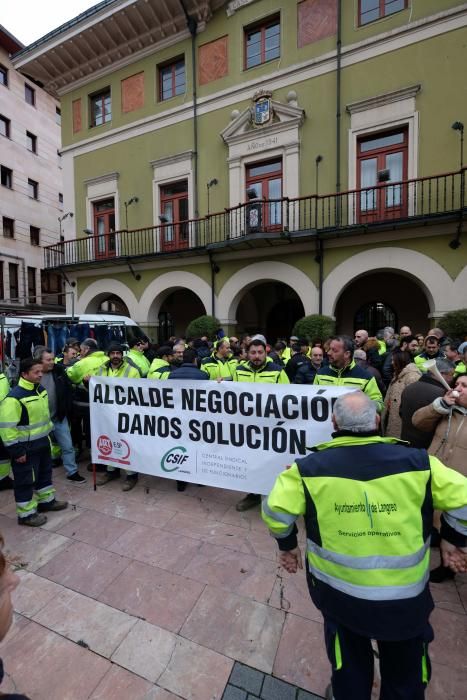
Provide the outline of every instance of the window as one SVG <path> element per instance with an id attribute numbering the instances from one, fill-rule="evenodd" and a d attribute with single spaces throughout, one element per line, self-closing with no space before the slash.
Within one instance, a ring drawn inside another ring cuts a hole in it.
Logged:
<path id="1" fill-rule="evenodd" d="M 358 166 L 357 181 L 360 192 L 358 206 L 359 222 L 385 220 L 389 218 L 399 218 L 407 215 L 407 184 L 408 160 L 408 134 L 407 129 L 401 128 L 395 131 L 383 132 L 364 137 L 359 139 L 357 149 Z"/>
<path id="2" fill-rule="evenodd" d="M 39 228 L 34 226 L 30 226 L 30 241 L 31 245 L 38 246 L 40 245 L 40 230 Z"/>
<path id="3" fill-rule="evenodd" d="M 183 57 L 163 66 L 159 67 L 159 99 L 162 101 L 184 93 L 186 88 L 185 69 L 185 63 Z"/>
<path id="4" fill-rule="evenodd" d="M 38 198 L 39 190 L 39 186 L 37 182 L 31 179 L 28 179 L 28 191 L 29 197 L 30 197 L 37 200 Z"/>
<path id="5" fill-rule="evenodd" d="M 10 137 L 10 120 L 2 115 L 0 115 L 0 135 L 4 136 L 8 138 Z"/>
<path id="6" fill-rule="evenodd" d="M 32 106 L 35 106 L 35 91 L 30 85 L 26 84 L 25 84 L 25 99 L 26 103 Z"/>
<path id="7" fill-rule="evenodd" d="M 7 88 L 8 84 L 8 72 L 7 68 L 0 64 L 0 84 L 6 86 Z"/>
<path id="8" fill-rule="evenodd" d="M 114 197 L 108 199 L 99 201 L 93 203 L 94 221 L 95 247 L 95 251 L 96 257 L 112 257 L 116 255 L 115 220 L 115 210 Z"/>
<path id="9" fill-rule="evenodd" d="M 365 328 L 372 336 L 376 335 L 377 331 L 387 326 L 395 328 L 399 327 L 398 319 L 396 314 L 392 308 L 383 302 L 370 302 L 359 308 L 354 318 L 354 329 Z"/>
<path id="10" fill-rule="evenodd" d="M 57 107 L 56 108 L 56 115 L 55 119 L 57 124 L 60 125 L 61 125 L 61 109 Z"/>
<path id="11" fill-rule="evenodd" d="M 14 237 L 14 220 L 4 216 L 3 219 L 3 236 L 6 238 L 13 239 Z"/>
<path id="12" fill-rule="evenodd" d="M 279 229 L 282 224 L 282 159 L 258 163 L 248 165 L 246 171 L 246 185 L 247 193 L 254 190 L 258 199 L 273 200 L 266 203 L 261 206 L 261 219 L 254 228 L 265 231 Z"/>
<path id="13" fill-rule="evenodd" d="M 18 264 L 13 263 L 9 263 L 9 300 L 12 301 L 14 300 L 17 301 L 19 300 L 18 273 Z"/>
<path id="14" fill-rule="evenodd" d="M 60 193 L 59 192 L 58 197 L 59 204 L 62 204 L 63 206 L 63 195 L 64 194 Z"/>
<path id="15" fill-rule="evenodd" d="M 391 15 L 406 8 L 407 4 L 407 0 L 359 0 L 359 25 L 364 25 L 379 19 L 383 17 Z"/>
<path id="16" fill-rule="evenodd" d="M 189 216 L 188 195 L 188 180 L 183 180 L 171 184 L 165 185 L 160 187 L 160 207 L 161 215 L 160 219 L 162 224 L 160 228 L 161 246 L 163 250 L 187 248 L 189 244 L 189 225 L 188 221 Z"/>
<path id="17" fill-rule="evenodd" d="M 36 268 L 27 266 L 27 271 L 28 293 L 28 304 L 37 304 L 36 287 Z"/>
<path id="18" fill-rule="evenodd" d="M 0 166 L 0 179 L 1 185 L 10 189 L 12 188 L 13 171 L 5 166 Z"/>
<path id="19" fill-rule="evenodd" d="M 280 21 L 278 15 L 264 22 L 245 29 L 245 51 L 244 64 L 246 69 L 259 65 L 280 57 Z"/>
<path id="20" fill-rule="evenodd" d="M 94 95 L 90 96 L 90 102 L 91 124 L 92 127 L 101 125 L 111 121 L 111 93 L 110 88 L 106 88 L 106 89 Z"/>
<path id="21" fill-rule="evenodd" d="M 63 280 L 61 275 L 56 273 L 50 273 L 44 270 L 41 270 L 41 294 L 43 303 L 49 305 L 64 305 L 63 286 Z"/>
<path id="22" fill-rule="evenodd" d="M 37 136 L 28 131 L 26 133 L 26 143 L 27 149 L 33 153 L 37 153 Z"/>
<path id="23" fill-rule="evenodd" d="M 4 299 L 4 270 L 3 265 L 4 265 L 3 261 L 0 261 L 0 299 Z"/>

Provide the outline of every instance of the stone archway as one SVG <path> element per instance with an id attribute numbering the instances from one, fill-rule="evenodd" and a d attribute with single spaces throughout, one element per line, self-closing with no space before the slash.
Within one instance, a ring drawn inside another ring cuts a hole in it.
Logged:
<path id="1" fill-rule="evenodd" d="M 133 320 L 137 322 L 144 320 L 140 315 L 136 298 L 131 290 L 124 284 L 118 280 L 108 279 L 102 279 L 91 284 L 79 295 L 77 303 L 77 313 L 99 313 L 101 303 L 112 297 L 120 300 L 123 306 L 127 308 L 127 313 L 122 315 L 127 315 Z"/>
<path id="2" fill-rule="evenodd" d="M 233 274 L 223 286 L 218 296 L 218 301 L 216 305 L 217 315 L 223 325 L 233 325 L 237 324 L 237 312 L 240 302 L 247 292 L 259 284 L 270 282 L 283 284 L 292 288 L 302 305 L 304 315 L 316 313 L 318 305 L 318 293 L 315 285 L 305 273 L 289 264 L 275 261 L 261 261 L 247 266 Z"/>
<path id="3" fill-rule="evenodd" d="M 255 285 L 251 285 L 246 289 L 238 304 L 236 315 L 237 323 L 236 332 L 240 334 L 246 333 L 250 334 L 258 332 L 264 334 L 270 343 L 275 343 L 278 338 L 288 338 L 296 321 L 304 316 L 304 307 L 296 291 L 289 285 L 279 282 L 260 282 Z"/>
<path id="4" fill-rule="evenodd" d="M 332 270 L 324 281 L 323 290 L 323 313 L 330 316 L 335 316 L 336 305 L 342 293 L 348 285 L 358 278 L 369 273 L 393 272 L 412 279 L 424 293 L 429 306 L 429 314 L 435 316 L 447 308 L 452 308 L 452 299 L 454 291 L 454 284 L 451 278 L 441 265 L 428 256 L 408 248 L 382 247 L 367 250 L 352 256 Z"/>

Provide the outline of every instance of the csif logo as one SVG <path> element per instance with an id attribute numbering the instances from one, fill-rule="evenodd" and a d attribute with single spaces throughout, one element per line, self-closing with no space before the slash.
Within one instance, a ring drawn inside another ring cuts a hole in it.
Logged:
<path id="1" fill-rule="evenodd" d="M 186 448 L 182 446 L 175 446 L 169 450 L 165 453 L 161 460 L 161 467 L 163 471 L 168 472 L 173 472 L 177 470 L 188 460 L 188 456 Z"/>

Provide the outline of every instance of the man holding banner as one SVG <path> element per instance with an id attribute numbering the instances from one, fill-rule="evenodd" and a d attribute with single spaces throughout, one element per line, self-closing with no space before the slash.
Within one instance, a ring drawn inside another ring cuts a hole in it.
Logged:
<path id="1" fill-rule="evenodd" d="M 289 379 L 283 368 L 279 365 L 272 362 L 267 362 L 267 356 L 266 343 L 259 338 L 254 338 L 250 343 L 248 347 L 248 361 L 238 365 L 234 373 L 233 380 L 239 382 L 256 382 L 268 384 L 289 384 Z M 249 493 L 236 504 L 236 510 L 240 512 L 247 510 L 257 505 L 261 502 L 261 496 L 254 493 Z"/>
<path id="2" fill-rule="evenodd" d="M 441 548 L 444 563 L 456 571 L 467 571 L 467 479 L 422 450 L 411 448 L 393 438 L 383 438 L 378 435 L 379 420 L 376 403 L 359 391 L 337 398 L 333 411 L 334 432 L 332 441 L 314 447 L 312 454 L 295 461 L 290 468 L 279 475 L 272 490 L 263 503 L 263 519 L 278 543 L 281 565 L 291 574 L 302 568 L 301 552 L 297 544 L 296 520 L 304 515 L 307 538 L 306 566 L 309 589 L 313 601 L 323 614 L 327 652 L 332 666 L 332 684 L 327 693 L 327 700 L 371 700 L 375 660 L 370 640 L 377 640 L 381 672 L 381 697 L 402 700 L 422 700 L 430 675 L 428 645 L 434 636 L 428 619 L 434 606 L 429 588 L 430 536 L 434 508 L 442 510 Z"/>

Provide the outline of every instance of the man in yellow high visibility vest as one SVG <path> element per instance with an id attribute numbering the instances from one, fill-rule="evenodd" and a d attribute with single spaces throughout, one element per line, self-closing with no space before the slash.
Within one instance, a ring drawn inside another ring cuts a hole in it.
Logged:
<path id="1" fill-rule="evenodd" d="M 415 449 L 394 438 L 381 438 L 378 433 L 379 420 L 376 403 L 360 391 L 337 398 L 333 412 L 334 435 L 331 441 L 315 447 L 310 455 L 298 460 L 279 475 L 271 492 L 263 502 L 263 518 L 280 549 L 280 563 L 288 572 L 295 573 L 302 565 L 300 549 L 297 545 L 296 519 L 304 515 L 307 540 L 306 565 L 310 596 L 324 617 L 326 648 L 332 667 L 332 682 L 326 698 L 337 700 L 371 700 L 374 660 L 371 639 L 377 640 L 381 670 L 381 698 L 404 700 L 422 700 L 430 675 L 428 645 L 434 636 L 428 618 L 434 606 L 429 587 L 430 537 L 434 507 L 442 511 L 441 548 L 445 564 L 458 571 L 467 571 L 467 479 L 421 449 Z"/>

